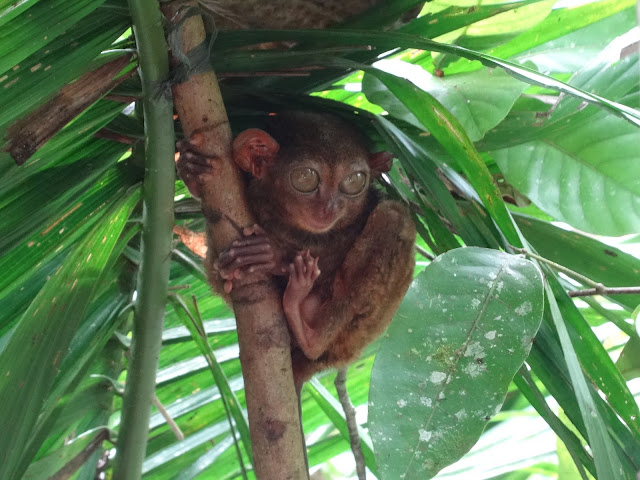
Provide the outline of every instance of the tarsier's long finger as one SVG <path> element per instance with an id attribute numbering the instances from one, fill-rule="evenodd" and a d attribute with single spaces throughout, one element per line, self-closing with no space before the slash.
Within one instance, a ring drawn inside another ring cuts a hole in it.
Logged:
<path id="1" fill-rule="evenodd" d="M 245 267 L 251 267 L 266 264 L 271 264 L 273 269 L 273 264 L 274 262 L 273 257 L 270 253 L 266 254 L 260 254 L 237 257 L 231 262 L 224 265 L 220 264 L 219 267 L 220 274 L 224 279 L 231 275 L 234 271 L 242 269 Z M 248 271 L 254 271 L 253 269 Z"/>
<path id="2" fill-rule="evenodd" d="M 232 247 L 240 246 L 247 246 L 252 245 L 263 244 L 271 248 L 270 240 L 265 235 L 259 234 L 261 235 L 255 235 L 247 236 L 232 242 Z"/>
<path id="3" fill-rule="evenodd" d="M 296 268 L 295 263 L 290 263 L 287 268 L 289 275 L 289 281 L 296 281 L 298 280 L 296 272 Z"/>
<path id="4" fill-rule="evenodd" d="M 237 245 L 234 243 L 229 251 L 234 253 L 230 255 L 236 256 L 236 257 L 262 253 L 273 253 L 271 245 L 268 243 L 263 242 L 246 244 L 242 242 Z"/>
<path id="5" fill-rule="evenodd" d="M 200 164 L 188 161 L 190 162 L 180 163 L 178 165 L 178 170 L 181 177 L 184 180 L 185 177 L 197 177 L 201 175 L 217 175 L 217 169 L 213 166 L 209 164 Z"/>
<path id="6" fill-rule="evenodd" d="M 233 284 L 231 280 L 228 280 L 224 282 L 224 290 L 227 294 L 230 293 L 233 287 Z"/>
<path id="7" fill-rule="evenodd" d="M 315 264 L 315 259 L 309 255 L 305 260 L 305 275 L 309 277 L 311 277 L 315 271 L 314 262 Z"/>
<path id="8" fill-rule="evenodd" d="M 234 247 L 224 252 L 218 257 L 217 264 L 219 269 L 225 269 L 231 265 L 238 259 L 247 258 L 251 258 L 258 255 L 262 255 L 268 260 L 274 259 L 274 255 L 270 248 L 266 248 L 262 245 L 252 245 L 254 246 L 242 247 Z M 246 263 L 240 264 L 236 264 L 234 268 L 245 265 Z"/>
<path id="9" fill-rule="evenodd" d="M 303 258 L 302 255 L 296 255 L 294 262 L 295 262 L 296 273 L 298 281 L 302 281 L 304 277 L 305 269 L 305 263 Z"/>
<path id="10" fill-rule="evenodd" d="M 310 278 L 314 281 L 319 277 L 321 272 L 318 266 L 318 258 L 315 258 L 313 262 L 312 273 L 312 277 Z"/>
<path id="11" fill-rule="evenodd" d="M 179 162 L 184 163 L 189 163 L 197 165 L 206 166 L 212 169 L 211 165 L 215 162 L 215 157 L 206 156 L 190 150 L 182 151 L 181 150 Z"/>

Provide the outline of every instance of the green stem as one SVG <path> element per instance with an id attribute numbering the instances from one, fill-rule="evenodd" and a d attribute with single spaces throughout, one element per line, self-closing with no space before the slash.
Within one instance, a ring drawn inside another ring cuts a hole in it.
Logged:
<path id="1" fill-rule="evenodd" d="M 146 156 L 143 203 L 143 224 L 140 273 L 138 279 L 137 298 L 131 355 L 123 403 L 113 476 L 119 480 L 136 480 L 140 478 L 146 449 L 150 412 L 155 389 L 155 382 L 167 296 L 172 240 L 174 181 L 174 136 L 171 99 L 166 95 L 158 95 L 158 86 L 168 78 L 169 70 L 167 47 L 162 26 L 163 20 L 157 0 L 128 0 L 136 38 L 143 89 L 144 120 L 146 137 L 145 148 Z"/>

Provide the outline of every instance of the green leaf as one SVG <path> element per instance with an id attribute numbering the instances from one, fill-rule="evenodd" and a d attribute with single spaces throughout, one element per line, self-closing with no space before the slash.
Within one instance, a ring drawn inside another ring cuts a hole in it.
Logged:
<path id="1" fill-rule="evenodd" d="M 533 130 L 536 140 L 493 152 L 493 156 L 508 181 L 548 214 L 584 231 L 605 235 L 620 235 L 636 232 L 640 229 L 640 184 L 636 180 L 640 175 L 640 132 L 636 127 L 616 117 L 590 107 L 582 109 L 579 100 L 565 97 L 553 112 L 546 125 L 537 131 Z M 585 90 L 616 99 L 622 98 L 636 88 L 638 83 L 638 54 L 632 54 L 620 60 L 612 60 L 607 50 L 574 76 L 571 83 Z"/>
<path id="2" fill-rule="evenodd" d="M 81 1 L 71 0 L 52 0 L 39 2 L 3 26 L 0 32 L 0 74 L 5 72 L 39 49 L 56 39 L 60 35 L 64 35 L 65 31 L 97 8 L 104 0 Z M 0 18 L 7 9 L 0 10 Z"/>
<path id="3" fill-rule="evenodd" d="M 595 471 L 592 458 L 588 455 L 576 433 L 565 425 L 551 409 L 545 399 L 525 365 L 514 378 L 514 382 L 539 414 L 555 432 L 559 440 L 563 442 L 564 447 L 573 460 L 581 474 L 584 474 L 585 467 L 593 474 Z"/>
<path id="4" fill-rule="evenodd" d="M 616 363 L 616 365 L 625 379 L 629 380 L 640 377 L 640 337 L 636 334 L 629 339 Z"/>
<path id="5" fill-rule="evenodd" d="M 589 388 L 577 355 L 570 339 L 568 331 L 551 286 L 545 282 L 545 290 L 549 304 L 551 317 L 556 328 L 571 381 L 587 433 L 589 444 L 593 453 L 596 470 L 596 477 L 600 480 L 631 480 L 635 474 L 629 468 L 625 469 L 609 435 L 607 431 L 604 416 L 600 411 Z"/>
<path id="6" fill-rule="evenodd" d="M 336 30 L 327 29 L 322 31 L 314 30 L 293 30 L 281 31 L 273 30 L 243 31 L 241 36 L 231 32 L 221 32 L 217 38 L 217 42 L 225 43 L 225 47 L 248 45 L 269 41 L 322 42 L 326 44 L 353 45 L 367 45 L 388 50 L 400 48 L 411 48 L 450 53 L 468 60 L 475 60 L 491 68 L 500 67 L 516 78 L 531 84 L 543 86 L 578 97 L 584 101 L 595 105 L 626 120 L 634 125 L 640 125 L 640 113 L 624 105 L 605 99 L 569 85 L 556 79 L 515 63 L 453 45 L 436 42 L 414 35 L 387 32 Z M 359 64 L 345 60 L 343 68 L 358 68 L 364 66 Z"/>
<path id="7" fill-rule="evenodd" d="M 545 317 L 534 343 L 532 350 L 527 360 L 534 374 L 543 382 L 545 387 L 563 409 L 583 438 L 589 439 L 588 435 L 569 372 L 562 347 L 558 338 L 550 311 L 545 311 Z M 592 384 L 588 383 L 588 388 L 598 408 L 598 412 L 591 415 L 600 415 L 604 422 L 606 433 L 615 444 L 615 448 L 619 456 L 628 467 L 637 469 L 640 464 L 640 443 L 638 439 L 622 421 L 607 402 L 602 399 Z M 558 295 L 563 301 L 559 306 L 564 317 L 569 317 L 575 309 L 573 302 L 563 293 Z M 588 359 L 582 363 L 586 366 L 592 365 L 596 360 Z M 568 329 L 572 326 L 567 324 Z"/>
<path id="8" fill-rule="evenodd" d="M 452 250 L 437 258 L 414 281 L 382 343 L 372 373 L 370 401 L 370 427 L 380 472 L 385 478 L 427 479 L 461 457 L 476 441 L 492 416 L 499 411 L 511 380 L 524 361 L 541 320 L 543 308 L 542 277 L 535 265 L 521 257 L 478 248 Z"/>
<path id="9" fill-rule="evenodd" d="M 602 45 L 607 45 L 623 32 L 627 32 L 637 25 L 636 13 L 634 8 L 627 9 L 602 19 L 597 20 L 589 25 L 558 38 L 547 42 L 542 45 L 522 54 L 517 57 L 521 63 L 532 62 L 537 66 L 538 70 L 544 72 L 573 73 L 579 70 L 585 65 L 585 61 L 589 61 L 598 56 L 602 49 Z M 576 10 L 580 10 L 580 8 L 570 9 L 563 13 L 573 15 Z M 556 28 L 548 26 L 549 33 L 557 30 L 557 23 Z M 551 17 L 556 18 L 557 12 L 553 11 Z M 603 2 L 599 2 L 599 6 L 603 7 Z M 602 15 L 602 10 L 598 13 Z"/>
<path id="10" fill-rule="evenodd" d="M 333 424 L 340 432 L 343 438 L 348 442 L 349 440 L 349 433 L 343 410 L 340 404 L 316 378 L 312 378 L 306 387 L 308 393 L 309 392 L 319 406 L 329 418 Z M 371 440 L 368 434 L 359 426 L 358 427 L 362 452 L 367 466 L 377 478 L 378 477 Z"/>
<path id="11" fill-rule="evenodd" d="M 176 480 L 189 480 L 195 478 L 200 474 L 206 471 L 208 467 L 214 463 L 223 453 L 229 449 L 233 443 L 233 437 L 229 435 L 222 440 L 217 442 L 215 446 L 209 450 L 203 455 L 198 458 L 197 461 L 177 474 L 174 478 Z"/>
<path id="12" fill-rule="evenodd" d="M 66 445 L 60 448 L 48 456 L 40 459 L 30 465 L 22 480 L 47 480 L 51 478 L 53 473 L 58 471 L 62 468 L 84 449 L 92 440 L 92 436 L 96 438 L 97 434 L 93 434 L 95 435 L 78 438 Z"/>
<path id="13" fill-rule="evenodd" d="M 388 136 L 388 142 L 398 153 L 403 165 L 407 172 L 422 188 L 424 192 L 418 191 L 417 196 L 421 203 L 423 213 L 428 221 L 428 227 L 437 245 L 443 252 L 461 245 L 442 223 L 427 202 L 440 212 L 442 216 L 448 219 L 467 244 L 479 246 L 488 246 L 480 234 L 465 220 L 450 193 L 437 174 L 436 166 L 422 146 L 391 122 L 383 117 L 377 117 L 377 121 L 383 130 L 383 135 Z"/>
<path id="14" fill-rule="evenodd" d="M 456 161 L 458 165 L 478 194 L 484 206 L 498 225 L 509 242 L 517 246 L 520 242 L 512 219 L 503 202 L 500 194 L 486 166 L 475 149 L 459 121 L 452 115 L 435 99 L 431 95 L 405 80 L 375 69 L 368 69 L 367 74 L 372 74 L 385 85 L 388 89 L 409 111 L 438 141 Z"/>
<path id="15" fill-rule="evenodd" d="M 421 68 L 404 62 L 388 61 L 380 61 L 375 66 L 391 73 L 396 72 L 406 78 L 439 101 L 453 115 L 459 120 L 471 141 L 475 142 L 481 139 L 487 131 L 494 127 L 504 119 L 517 99 L 527 85 L 515 79 L 500 69 L 492 70 L 485 68 L 478 71 L 439 78 L 430 74 Z M 365 75 L 362 88 L 370 102 L 381 106 L 392 115 L 420 128 L 424 127 L 415 117 L 381 82 L 371 75 Z"/>
<path id="16" fill-rule="evenodd" d="M 639 56 L 637 52 L 632 53 L 620 58 L 620 42 L 614 42 L 609 45 L 594 59 L 585 65 L 572 76 L 570 81 L 572 85 L 610 99 L 621 100 L 628 94 L 637 90 L 640 79 L 640 73 Z M 597 110 L 590 107 L 583 109 L 580 101 L 572 97 L 564 97 L 553 109 L 547 123 L 552 124 L 568 116 L 573 116 L 579 118 L 595 115 Z M 563 123 L 557 123 L 553 128 L 562 128 Z"/>
<path id="17" fill-rule="evenodd" d="M 23 472 L 16 470 L 33 426 L 38 418 L 42 404 L 52 385 L 58 368 L 63 360 L 77 326 L 86 312 L 89 303 L 100 281 L 104 267 L 109 262 L 112 251 L 127 220 L 138 199 L 138 191 L 131 191 L 112 207 L 109 221 L 102 222 L 79 244 L 43 288 L 22 317 L 8 344 L 0 354 L 3 381 L 0 385 L 0 403 L 3 407 L 0 417 L 5 433 L 0 440 L 0 478 L 13 479 L 19 478 Z"/>
<path id="18" fill-rule="evenodd" d="M 99 55 L 101 51 L 109 48 L 113 42 L 128 27 L 128 17 L 115 14 L 111 11 L 98 10 L 92 13 L 80 23 L 75 24 L 64 34 L 54 40 L 0 76 L 0 102 L 3 106 L 3 115 L 0 121 L 0 137 L 4 137 L 6 129 L 9 125 L 52 97 L 60 88 L 89 70 L 121 54 L 121 52 L 111 52 Z M 0 159 L 9 155 L 1 152 Z M 75 138 L 76 143 L 80 139 Z M 68 48 L 73 45 L 73 49 Z"/>
<path id="19" fill-rule="evenodd" d="M 633 8 L 636 0 L 609 0 L 605 1 L 593 2 L 574 8 L 564 8 L 555 10 L 542 22 L 510 41 L 487 52 L 491 55 L 502 58 L 509 58 L 551 40 L 559 38 L 569 33 L 576 31 L 597 21 L 611 16 L 625 9 Z"/>
<path id="20" fill-rule="evenodd" d="M 572 128 L 555 137 L 532 142 L 493 152 L 494 157 L 508 181 L 529 198 L 544 212 L 581 230 L 602 235 L 616 236 L 637 232 L 640 228 L 640 184 L 637 180 L 640 176 L 640 143 L 635 141 L 640 133 L 637 128 L 603 112 L 599 113 L 581 123 L 573 123 Z"/>
<path id="21" fill-rule="evenodd" d="M 248 423 L 235 394 L 231 388 L 228 379 L 222 370 L 214 352 L 207 340 L 207 335 L 195 301 L 190 305 L 180 296 L 170 297 L 170 302 L 183 322 L 184 326 L 188 329 L 199 350 L 206 360 L 210 370 L 218 387 L 228 415 L 230 424 L 232 423 L 232 418 L 238 431 L 248 457 L 252 458 L 252 447 Z"/>
<path id="22" fill-rule="evenodd" d="M 555 0 L 546 0 L 538 2 L 525 4 L 517 2 L 514 9 L 499 13 L 489 18 L 477 22 L 467 27 L 443 36 L 436 40 L 455 44 L 475 51 L 485 51 L 489 48 L 503 44 L 520 33 L 530 29 L 545 19 L 551 11 Z M 436 55 L 433 62 L 441 67 L 453 59 L 449 55 Z"/>

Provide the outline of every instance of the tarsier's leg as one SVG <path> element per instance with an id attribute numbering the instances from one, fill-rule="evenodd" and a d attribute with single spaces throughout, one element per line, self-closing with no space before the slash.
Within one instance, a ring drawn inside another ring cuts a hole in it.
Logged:
<path id="1" fill-rule="evenodd" d="M 401 301 L 412 279 L 414 259 L 415 226 L 402 205 L 396 202 L 386 201 L 379 204 L 370 216 L 364 229 L 348 253 L 344 262 L 336 274 L 331 298 L 322 300 L 311 294 L 301 300 L 294 298 L 288 299 L 286 293 L 283 302 L 285 313 L 300 347 L 306 356 L 312 360 L 318 359 L 320 364 L 337 366 L 351 361 L 359 355 L 363 347 L 383 332 Z"/>

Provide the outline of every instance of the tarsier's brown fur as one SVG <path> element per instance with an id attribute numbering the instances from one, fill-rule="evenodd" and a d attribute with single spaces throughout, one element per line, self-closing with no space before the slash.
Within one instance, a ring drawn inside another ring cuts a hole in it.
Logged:
<path id="1" fill-rule="evenodd" d="M 340 367 L 358 358 L 364 348 L 385 330 L 411 282 L 414 260 L 415 227 L 402 203 L 383 199 L 372 183 L 374 177 L 389 169 L 392 157 L 385 153 L 371 154 L 363 136 L 347 123 L 333 116 L 290 111 L 272 118 L 265 131 L 253 129 L 241 133 L 234 143 L 234 160 L 248 173 L 247 198 L 259 225 L 245 230 L 245 238 L 235 242 L 225 252 L 210 252 L 207 270 L 214 289 L 224 295 L 233 287 L 233 283 L 250 271 L 263 270 L 274 275 L 283 292 L 283 308 L 293 334 L 292 363 L 297 389 L 316 372 L 329 367 Z M 183 151 L 178 166 L 182 178 L 193 193 L 198 194 L 198 181 L 211 172 L 211 159 L 203 158 L 190 143 Z M 304 173 L 301 182 L 318 182 L 316 189 L 305 193 L 295 190 L 293 177 L 301 168 Z M 344 193 L 358 188 L 365 176 L 366 181 L 361 192 L 354 194 Z"/>

